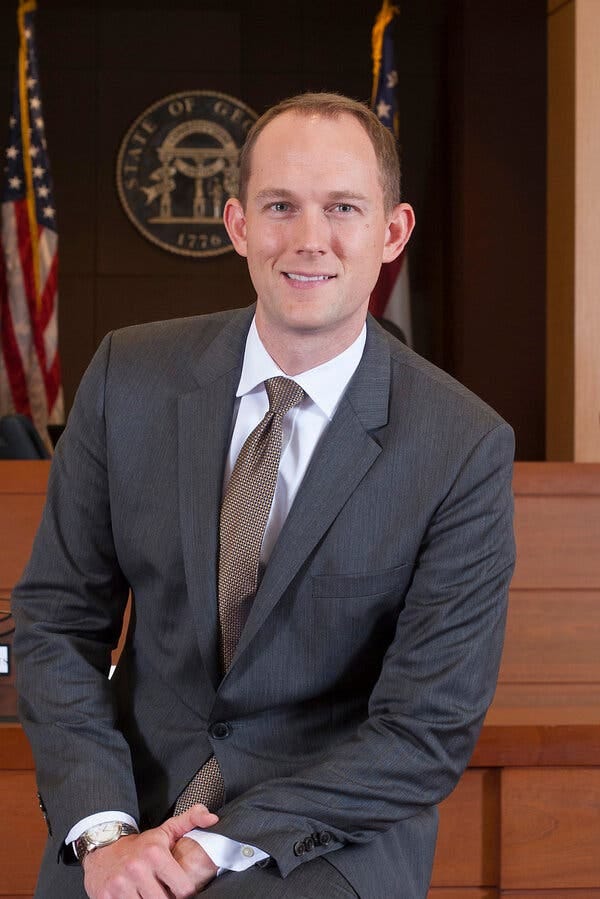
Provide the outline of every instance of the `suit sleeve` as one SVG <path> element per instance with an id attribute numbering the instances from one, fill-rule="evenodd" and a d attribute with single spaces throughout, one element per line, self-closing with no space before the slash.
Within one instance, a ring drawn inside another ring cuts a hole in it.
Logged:
<path id="1" fill-rule="evenodd" d="M 104 385 L 110 353 L 110 336 L 103 341 L 80 386 L 65 434 L 59 441 L 51 469 L 46 505 L 29 564 L 14 592 L 12 606 L 16 627 L 14 644 L 21 719 L 34 753 L 41 799 L 45 807 L 49 828 L 60 844 L 74 822 L 100 809 L 118 809 L 138 819 L 138 807 L 129 749 L 116 724 L 116 708 L 108 675 L 112 649 L 118 641 L 129 588 L 120 570 L 112 535 L 104 418 Z"/>
<path id="2" fill-rule="evenodd" d="M 259 846 L 275 859 L 283 877 L 304 861 L 351 843 L 365 843 L 394 824 L 440 802 L 452 791 L 468 762 L 495 689 L 503 640 L 509 584 L 514 564 L 514 543 L 512 525 L 512 466 L 514 443 L 511 429 L 503 423 L 490 429 L 468 453 L 449 492 L 438 506 L 422 542 L 415 574 L 397 623 L 396 634 L 385 656 L 381 673 L 370 698 L 368 717 L 349 740 L 337 745 L 319 763 L 296 774 L 259 784 L 226 805 L 214 830 Z M 333 838 L 308 856 L 294 854 L 294 841 L 324 830 Z"/>

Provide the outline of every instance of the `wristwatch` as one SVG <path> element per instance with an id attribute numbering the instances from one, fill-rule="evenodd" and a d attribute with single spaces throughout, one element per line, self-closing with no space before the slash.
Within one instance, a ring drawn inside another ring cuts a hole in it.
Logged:
<path id="1" fill-rule="evenodd" d="M 109 845 L 117 841 L 122 837 L 138 833 L 137 829 L 131 825 L 120 821 L 110 821 L 95 825 L 89 828 L 80 835 L 74 843 L 74 849 L 77 859 L 81 863 L 87 854 L 95 850 Z"/>

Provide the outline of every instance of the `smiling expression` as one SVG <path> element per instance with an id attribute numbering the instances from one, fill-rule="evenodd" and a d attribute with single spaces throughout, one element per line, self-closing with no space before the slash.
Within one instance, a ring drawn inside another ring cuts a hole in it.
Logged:
<path id="1" fill-rule="evenodd" d="M 254 145 L 245 210 L 237 199 L 228 201 L 224 219 L 236 251 L 248 259 L 249 270 L 257 295 L 256 325 L 265 345 L 283 348 L 286 341 L 313 340 L 325 347 L 329 359 L 344 349 L 358 336 L 364 322 L 370 296 L 383 261 L 390 261 L 398 255 L 410 235 L 412 210 L 402 203 L 386 216 L 377 161 L 371 141 L 360 123 L 347 113 L 333 118 L 285 112 L 265 126 Z"/>

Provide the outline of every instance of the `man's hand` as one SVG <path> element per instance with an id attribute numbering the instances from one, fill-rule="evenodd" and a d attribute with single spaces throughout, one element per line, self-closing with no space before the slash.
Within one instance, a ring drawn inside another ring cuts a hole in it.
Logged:
<path id="1" fill-rule="evenodd" d="M 205 851 L 195 840 L 183 836 L 175 845 L 172 851 L 172 855 L 186 873 L 194 880 L 196 891 L 200 891 L 217 875 L 218 867 L 212 861 Z"/>
<path id="2" fill-rule="evenodd" d="M 196 827 L 209 827 L 217 822 L 218 817 L 207 811 L 205 806 L 197 804 L 183 814 L 170 818 L 158 827 L 139 834 L 125 837 L 110 845 L 93 851 L 85 857 L 83 862 L 85 890 L 91 899 L 186 899 L 193 896 L 216 875 L 216 868 L 201 848 L 191 840 L 180 841 L 185 844 L 193 843 L 205 858 L 198 861 L 198 869 L 192 867 L 190 850 L 185 845 L 177 849 L 177 854 L 185 857 L 185 866 L 180 865 L 171 852 L 185 833 Z"/>

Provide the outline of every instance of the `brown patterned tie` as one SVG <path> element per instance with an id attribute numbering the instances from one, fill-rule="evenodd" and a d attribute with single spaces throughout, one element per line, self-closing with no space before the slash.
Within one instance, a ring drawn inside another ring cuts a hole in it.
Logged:
<path id="1" fill-rule="evenodd" d="M 282 377 L 274 377 L 265 382 L 270 407 L 262 420 L 246 439 L 233 469 L 221 506 L 218 598 L 221 668 L 224 673 L 229 668 L 259 583 L 260 551 L 275 491 L 281 452 L 283 418 L 304 396 L 304 390 L 292 380 Z M 213 755 L 197 773 L 180 795 L 175 806 L 175 813 L 179 814 L 199 801 L 213 811 L 221 807 L 224 801 L 224 784 L 217 760 Z"/>

